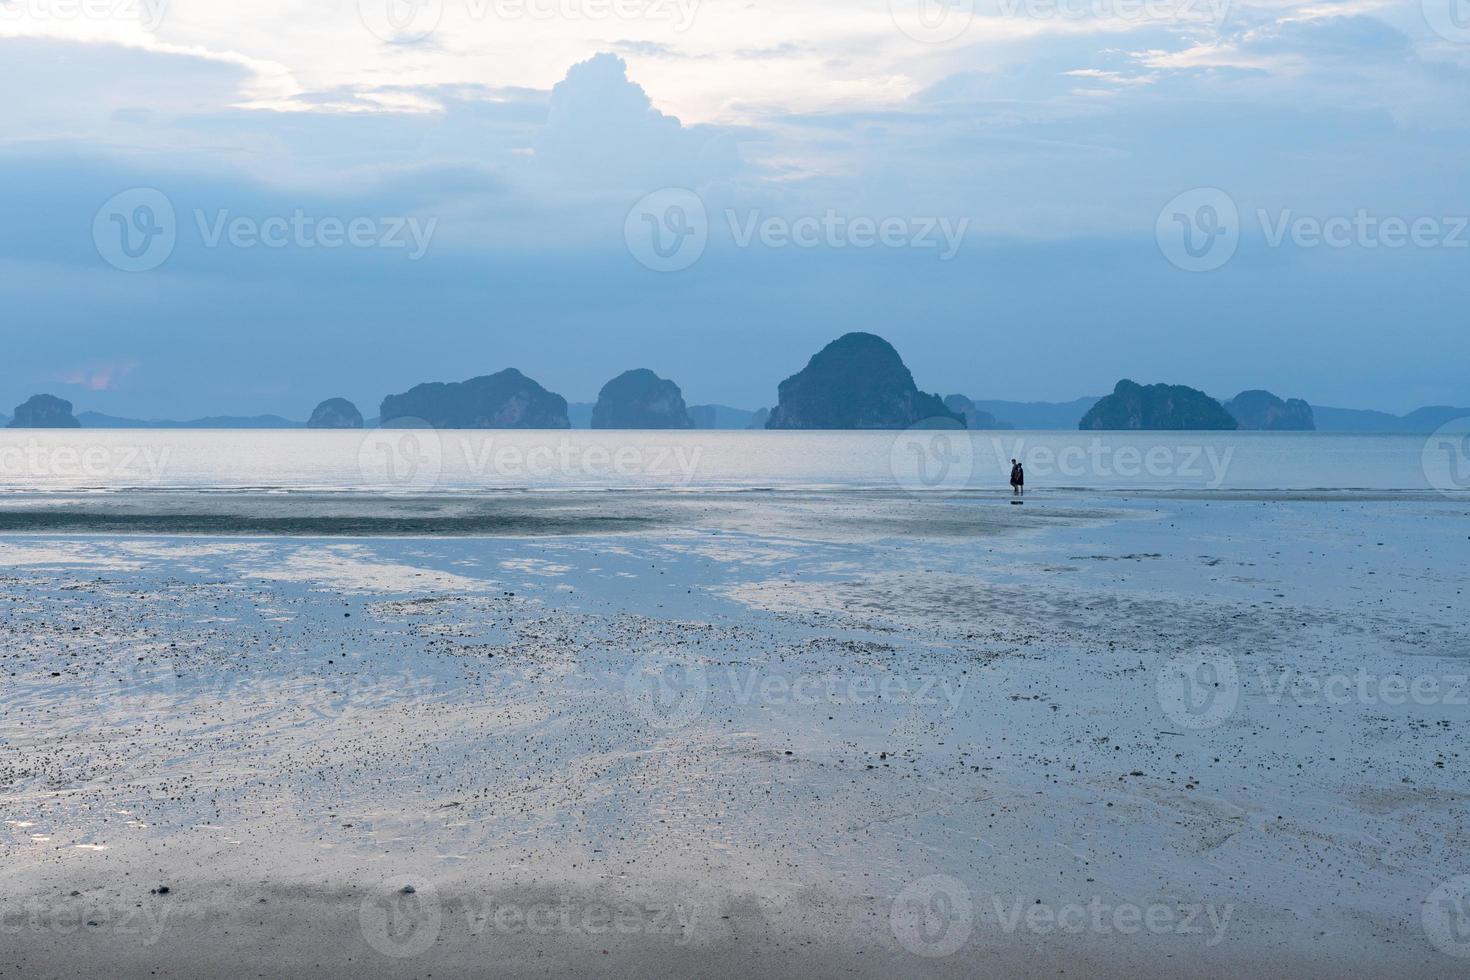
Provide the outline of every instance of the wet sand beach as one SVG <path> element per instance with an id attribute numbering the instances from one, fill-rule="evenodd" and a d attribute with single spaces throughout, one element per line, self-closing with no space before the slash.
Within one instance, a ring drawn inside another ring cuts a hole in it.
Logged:
<path id="1" fill-rule="evenodd" d="M 1466 503 L 1422 493 L 1033 494 L 1019 507 L 1000 494 L 582 492 L 397 499 L 358 495 L 80 494 L 0 501 L 4 700 L 0 705 L 0 975 L 20 977 L 555 976 L 1454 976 L 1464 971 L 1470 947 L 1449 909 L 1470 885 L 1464 738 L 1470 692 L 1462 574 L 1470 559 Z"/>

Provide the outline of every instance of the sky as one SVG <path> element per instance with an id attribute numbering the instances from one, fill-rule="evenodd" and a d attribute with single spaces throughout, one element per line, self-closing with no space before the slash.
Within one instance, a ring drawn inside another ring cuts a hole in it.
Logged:
<path id="1" fill-rule="evenodd" d="M 370 417 L 383 397 L 427 380 L 460 380 L 514 366 L 572 401 L 593 401 L 602 383 L 626 369 L 645 366 L 681 384 L 687 402 L 759 407 L 824 344 L 849 330 L 875 331 L 895 344 L 923 389 L 982 398 L 1059 401 L 1109 391 L 1119 378 L 1193 385 L 1223 398 L 1256 386 L 1318 404 L 1406 411 L 1424 404 L 1470 405 L 1470 0 L 1308 2 L 1209 0 L 264 0 L 0 0 L 0 249 L 0 308 L 9 341 L 0 364 L 0 412 L 43 390 L 106 414 L 162 418 L 273 413 L 303 419 L 325 397 L 348 396 Z"/>

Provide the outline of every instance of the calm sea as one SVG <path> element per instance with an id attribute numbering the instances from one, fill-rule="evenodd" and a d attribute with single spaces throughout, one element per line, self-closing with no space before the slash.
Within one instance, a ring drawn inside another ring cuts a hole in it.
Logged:
<path id="1" fill-rule="evenodd" d="M 1425 436 L 1272 433 L 886 432 L 407 430 L 325 431 L 287 430 L 0 430 L 0 478 L 6 491 L 165 489 L 432 493 L 505 490 L 661 488 L 679 490 L 804 489 L 1006 490 L 1011 458 L 1025 464 L 1028 489 L 1345 490 L 1470 491 L 1470 435 Z"/>

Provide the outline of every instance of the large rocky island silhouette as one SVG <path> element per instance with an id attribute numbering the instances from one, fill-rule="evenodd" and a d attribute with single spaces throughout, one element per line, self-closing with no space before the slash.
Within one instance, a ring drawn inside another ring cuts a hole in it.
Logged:
<path id="1" fill-rule="evenodd" d="M 895 349 L 879 336 L 855 331 L 836 339 L 812 357 L 804 369 L 780 383 L 778 390 L 779 401 L 766 423 L 766 429 L 901 429 L 929 421 L 963 428 L 966 422 L 961 415 L 947 408 L 939 396 L 919 391 L 910 372 Z"/>
<path id="2" fill-rule="evenodd" d="M 448 429 L 479 428 L 535 428 L 570 429 L 565 398 L 549 391 L 517 370 L 509 368 L 492 375 L 478 377 L 462 382 L 420 384 L 401 394 L 387 396 L 381 403 L 380 424 L 384 426 L 423 425 Z"/>
<path id="3" fill-rule="evenodd" d="M 307 428 L 362 428 L 364 424 L 362 414 L 351 401 L 340 397 L 325 399 L 314 410 L 307 423 Z"/>
<path id="4" fill-rule="evenodd" d="M 1155 384 L 1145 386 L 1124 378 L 1118 382 L 1112 394 L 1101 399 L 1079 421 L 1080 430 L 1235 430 L 1239 424 L 1220 403 L 1203 392 L 1183 385 Z"/>
<path id="5" fill-rule="evenodd" d="M 9 428 L 80 428 L 80 422 L 72 414 L 72 402 L 49 394 L 39 394 L 31 397 L 25 402 L 16 407 L 14 416 L 8 424 Z"/>
<path id="6" fill-rule="evenodd" d="M 1302 399 L 1293 398 L 1284 400 L 1269 391 L 1254 389 L 1241 392 L 1222 406 L 1237 420 L 1241 429 L 1276 431 L 1307 431 L 1316 429 L 1312 407 Z"/>
<path id="7" fill-rule="evenodd" d="M 603 386 L 592 412 L 590 424 L 593 429 L 685 429 L 694 427 L 678 385 L 672 381 L 658 377 L 653 371 L 646 369 L 633 369 L 620 374 Z"/>

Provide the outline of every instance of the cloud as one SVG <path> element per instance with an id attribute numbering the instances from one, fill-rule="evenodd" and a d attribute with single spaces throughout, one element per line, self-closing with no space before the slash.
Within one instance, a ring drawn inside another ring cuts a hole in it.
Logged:
<path id="1" fill-rule="evenodd" d="M 640 187 L 647 191 L 670 185 L 699 186 L 711 180 L 730 177 L 738 167 L 738 158 L 730 141 L 710 127 L 684 127 L 678 119 L 655 108 L 643 88 L 628 78 L 626 61 L 615 55 L 604 52 L 571 67 L 564 78 L 552 88 L 548 113 L 536 143 L 537 160 L 560 178 L 590 181 L 594 186 Z"/>
<path id="2" fill-rule="evenodd" d="M 1173 25 L 982 24 L 950 46 L 921 45 L 899 35 L 880 8 L 855 10 L 834 24 L 829 8 L 793 5 L 776 12 L 708 6 L 688 36 L 625 25 L 549 32 L 548 48 L 478 34 L 452 22 L 430 45 L 391 50 L 320 15 L 275 43 L 255 32 L 180 21 L 169 45 L 245 51 L 253 62 L 127 45 L 46 38 L 0 40 L 0 80 L 29 95 L 0 109 L 6 140 L 0 155 L 0 302 L 29 332 L 8 354 L 3 383 L 27 393 L 63 374 L 102 387 L 93 406 L 141 416 L 276 411 L 298 416 L 339 388 L 366 404 L 414 382 L 519 364 L 575 398 L 596 393 L 605 361 L 647 362 L 675 374 L 693 398 L 754 405 L 771 401 L 772 385 L 839 329 L 869 328 L 891 336 L 933 386 L 981 394 L 1015 372 L 978 377 L 992 364 L 1023 365 L 1010 395 L 1067 397 L 1108 386 L 1126 369 L 1120 349 L 1146 350 L 1150 370 L 1228 391 L 1254 383 L 1249 347 L 1279 342 L 1284 322 L 1306 373 L 1311 349 L 1331 344 L 1335 360 L 1316 374 L 1326 386 L 1384 373 L 1428 402 L 1470 351 L 1444 310 L 1464 305 L 1461 253 L 1294 257 L 1249 249 L 1217 279 L 1183 281 L 1161 260 L 1151 234 L 1161 204 L 1192 185 L 1226 187 L 1246 215 L 1264 207 L 1316 213 L 1467 214 L 1462 162 L 1470 155 L 1464 68 L 1400 21 L 1284 5 L 1248 8 L 1219 31 Z M 631 202 L 664 185 L 698 189 L 719 228 L 729 207 L 744 215 L 970 218 L 970 242 L 952 264 L 883 251 L 735 249 L 719 234 L 694 269 L 658 278 L 632 260 L 621 237 Z M 437 222 L 431 250 L 417 263 L 388 251 L 203 247 L 194 214 L 266 217 L 301 211 L 313 216 L 414 216 Z M 107 267 L 90 238 L 101 201 L 133 186 L 160 188 L 177 207 L 184 238 L 156 272 L 132 275 Z M 1409 321 L 1445 355 L 1427 368 L 1410 348 L 1382 357 L 1382 324 Z M 254 99 L 258 62 L 287 65 L 296 91 L 280 101 Z M 1048 353 L 1077 342 L 1085 356 L 1064 363 Z M 104 367 L 138 363 L 130 376 Z"/>
<path id="3" fill-rule="evenodd" d="M 91 392 L 109 391 L 116 383 L 134 372 L 138 366 L 135 362 L 129 362 L 94 365 L 63 372 L 57 379 L 62 384 L 81 387 Z"/>

